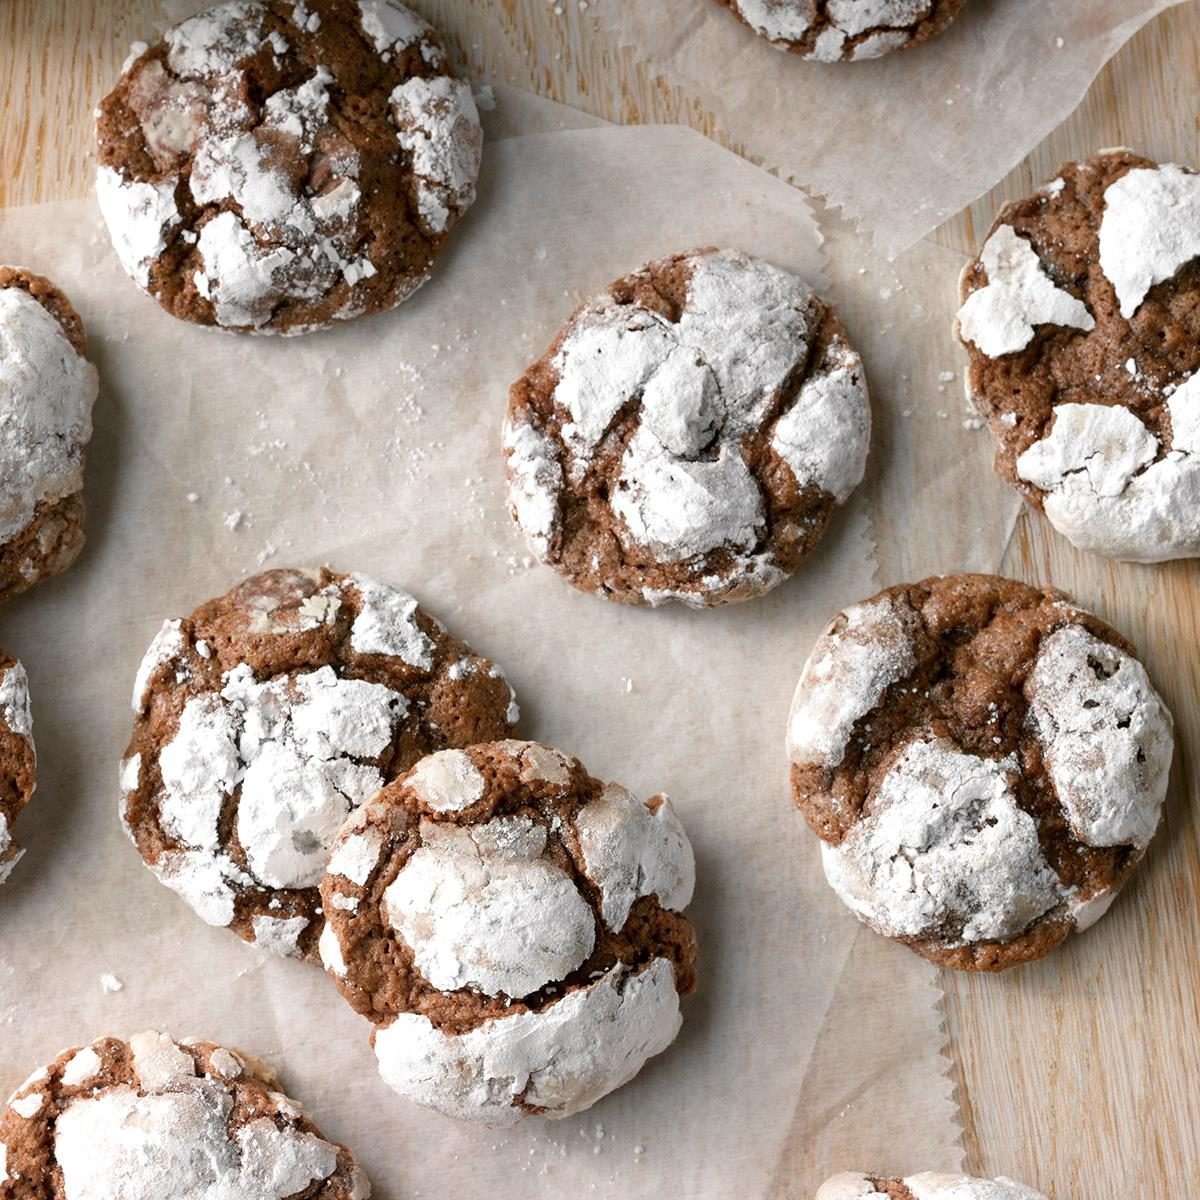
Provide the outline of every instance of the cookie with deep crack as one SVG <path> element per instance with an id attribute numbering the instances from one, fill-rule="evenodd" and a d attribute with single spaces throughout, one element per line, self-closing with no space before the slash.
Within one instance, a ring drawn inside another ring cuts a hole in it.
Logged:
<path id="1" fill-rule="evenodd" d="M 49 280 L 18 267 L 0 267 L 0 600 L 6 599 L 71 566 L 85 544 L 83 485 L 86 451 L 92 432 L 92 410 L 98 391 L 97 370 L 88 359 L 83 322 L 65 295 Z"/>
<path id="2" fill-rule="evenodd" d="M 795 802 L 820 840 L 825 875 L 843 902 L 865 923 L 942 966 L 991 972 L 1042 957 L 1074 931 L 1088 928 L 1104 914 L 1133 872 L 1159 825 L 1173 751 L 1173 719 L 1126 639 L 1058 592 L 992 576 L 960 574 L 894 587 L 839 613 L 818 641 L 802 673 L 792 705 L 787 740 Z"/>
<path id="3" fill-rule="evenodd" d="M 968 393 L 996 441 L 995 469 L 1078 548 L 1126 560 L 1153 562 L 1200 555 L 1200 214 L 1200 176 L 1183 166 L 1155 164 L 1124 149 L 1063 166 L 1058 177 L 1034 196 L 1001 209 L 979 257 L 963 274 L 956 332 L 969 353 Z"/>
<path id="4" fill-rule="evenodd" d="M 6 881 L 24 852 L 13 833 L 13 823 L 32 797 L 36 785 L 36 759 L 27 673 L 20 662 L 0 650 L 0 883 Z"/>
<path id="5" fill-rule="evenodd" d="M 1007 1178 L 985 1179 L 956 1174 L 923 1172 L 906 1178 L 864 1175 L 859 1173 L 843 1173 L 829 1179 L 817 1192 L 816 1200 L 1048 1200 L 1041 1192 Z"/>
<path id="6" fill-rule="evenodd" d="M 163 1033 L 147 1032 L 122 1040 L 110 1036 L 65 1052 L 24 1081 L 0 1113 L 0 1195 L 6 1200 L 150 1200 L 161 1197 L 251 1200 L 368 1200 L 371 1187 L 348 1147 L 327 1141 L 298 1104 L 279 1091 L 276 1073 L 262 1060 L 205 1041 L 176 1042 Z"/>
<path id="7" fill-rule="evenodd" d="M 510 509 L 535 554 L 576 587 L 624 603 L 655 606 L 671 599 L 700 608 L 747 599 L 768 591 L 792 573 L 821 539 L 837 506 L 845 502 L 863 477 L 870 437 L 870 412 L 862 363 L 831 307 L 795 275 L 736 251 L 705 249 L 649 263 L 585 304 L 571 317 L 545 355 L 512 386 L 503 439 Z"/>
<path id="8" fill-rule="evenodd" d="M 474 653 L 402 591 L 362 575 L 275 569 L 251 578 L 190 614 L 164 623 L 138 668 L 133 698 L 136 722 L 121 770 L 122 820 L 147 865 L 209 924 L 224 926 L 272 953 L 315 959 L 322 923 L 319 885 L 329 847 L 347 815 L 430 751 L 508 736 L 519 717 L 514 695 L 500 668 Z"/>
<path id="9" fill-rule="evenodd" d="M 694 990 L 696 950 L 692 926 L 682 912 L 691 899 L 695 874 L 692 848 L 669 802 L 661 795 L 642 803 L 621 786 L 593 779 L 577 760 L 534 742 L 502 741 L 428 756 L 350 818 L 337 838 L 321 888 L 327 919 L 321 942 L 322 959 L 344 997 L 373 1024 L 372 1039 L 382 1077 L 398 1094 L 457 1118 L 494 1127 L 514 1124 L 530 1112 L 558 1119 L 581 1111 L 635 1076 L 647 1060 L 670 1046 L 681 1024 L 679 998 Z"/>
<path id="10" fill-rule="evenodd" d="M 436 31 L 396 0 L 230 0 L 168 29 L 160 42 L 136 55 L 97 111 L 98 199 L 118 256 L 129 275 L 175 317 L 246 332 L 296 334 L 394 307 L 426 281 L 451 229 L 474 200 L 482 137 L 470 86 L 453 75 Z"/>
<path id="11" fill-rule="evenodd" d="M 861 61 L 917 46 L 945 29 L 965 6 L 966 0 L 824 0 L 717 0 L 757 33 L 779 48 L 804 58 L 822 62 Z"/>

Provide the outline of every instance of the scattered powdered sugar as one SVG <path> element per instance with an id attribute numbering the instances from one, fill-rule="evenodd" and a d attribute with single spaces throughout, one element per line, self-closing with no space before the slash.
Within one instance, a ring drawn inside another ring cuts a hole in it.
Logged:
<path id="1" fill-rule="evenodd" d="M 409 9 L 391 0 L 358 0 L 360 19 L 364 31 L 371 39 L 379 54 L 395 53 L 426 37 L 432 32 L 429 25 Z"/>
<path id="2" fill-rule="evenodd" d="M 617 933 L 624 927 L 634 901 L 644 896 L 655 895 L 663 908 L 680 912 L 691 900 L 695 882 L 695 865 L 692 847 L 669 801 L 663 796 L 645 805 L 620 785 L 607 783 L 599 796 L 583 806 L 575 820 L 586 873 L 601 893 L 601 915 L 607 927 Z"/>
<path id="3" fill-rule="evenodd" d="M 1171 164 L 1131 170 L 1107 188 L 1099 235 L 1100 266 L 1116 290 L 1122 317 L 1131 318 L 1137 311 L 1151 287 L 1174 276 L 1178 270 L 1200 254 L 1200 176 L 1180 166 Z"/>
<path id="4" fill-rule="evenodd" d="M 405 786 L 424 804 L 436 812 L 459 812 L 483 798 L 485 787 L 484 777 L 466 752 L 459 749 L 449 749 L 429 755 L 419 761 L 408 777 Z"/>
<path id="5" fill-rule="evenodd" d="M 1049 521 L 1077 547 L 1126 560 L 1152 562 L 1200 555 L 1200 375 L 1193 375 L 1176 388 L 1166 402 L 1173 431 L 1165 455 L 1159 440 L 1132 410 L 1120 405 L 1066 403 L 1055 406 L 1051 431 L 1020 454 L 1016 464 L 1018 477 L 1045 492 L 1044 508 Z"/>
<path id="6" fill-rule="evenodd" d="M 330 1177 L 337 1169 L 337 1147 L 290 1124 L 298 1111 L 284 1096 L 275 1098 L 275 1110 L 241 1123 L 234 1123 L 235 1095 L 231 1086 L 214 1077 L 198 1077 L 191 1056 L 162 1034 L 143 1034 L 130 1040 L 138 1086 L 120 1084 L 68 1100 L 54 1125 L 53 1157 L 61 1171 L 64 1200 L 107 1200 L 136 1196 L 140 1200 L 163 1200 L 184 1195 L 201 1200 L 285 1200 Z M 81 1050 L 68 1069 L 90 1052 Z"/>
<path id="7" fill-rule="evenodd" d="M 412 950 L 416 966 L 433 986 L 447 992 L 466 987 L 493 996 L 523 997 L 563 978 L 579 967 L 592 951 L 595 937 L 593 914 L 571 877 L 547 855 L 547 829 L 527 817 L 497 817 L 479 826 L 459 826 L 421 820 L 421 847 L 411 856 L 383 896 L 389 923 Z"/>
<path id="8" fill-rule="evenodd" d="M 682 1023 L 671 963 L 658 957 L 646 968 L 631 976 L 620 963 L 587 987 L 574 990 L 544 1009 L 498 1018 L 460 1035 L 444 1034 L 425 1017 L 407 1012 L 376 1033 L 374 1043 L 381 1076 L 388 1085 L 407 1098 L 457 1118 L 493 1126 L 513 1126 L 526 1115 L 518 1100 L 553 1119 L 574 1115 L 630 1080 L 649 1058 L 665 1050 L 675 1038 Z"/>
<path id="9" fill-rule="evenodd" d="M 1146 847 L 1158 826 L 1173 750 L 1172 718 L 1151 684 L 1143 665 L 1120 649 L 1098 640 L 1083 627 L 1072 625 L 1056 631 L 1043 642 L 1025 689 L 1030 702 L 1029 720 L 1042 742 L 1048 773 L 1075 835 L 1087 845 Z"/>
<path id="10" fill-rule="evenodd" d="M 846 905 L 885 936 L 937 937 L 949 945 L 1011 939 L 1063 902 L 1064 889 L 1040 849 L 1037 822 L 1020 808 L 1007 777 L 1018 769 L 1015 759 L 987 760 L 960 751 L 943 739 L 912 742 L 883 777 L 862 818 L 837 847 L 822 841 L 822 861 L 828 881 Z"/>
<path id="11" fill-rule="evenodd" d="M 693 254 L 686 301 L 675 323 L 649 309 L 620 303 L 610 294 L 593 299 L 574 319 L 552 363 L 558 377 L 553 400 L 564 416 L 561 432 L 566 461 L 548 438 L 522 420 L 506 429 L 511 508 L 539 557 L 550 551 L 563 486 L 581 483 L 613 418 L 633 399 L 639 400 L 641 422 L 626 448 L 611 499 L 622 539 L 633 546 L 650 548 L 661 562 L 679 562 L 724 547 L 734 552 L 747 572 L 765 555 L 757 548 L 767 522 L 761 488 L 743 455 L 742 441 L 771 419 L 778 391 L 808 357 L 820 303 L 806 283 L 791 274 L 734 251 Z M 831 346 L 830 369 L 808 380 L 775 426 L 772 445 L 801 486 L 814 486 L 842 500 L 862 477 L 869 439 L 869 408 L 859 360 L 851 349 L 841 343 Z"/>
<path id="12" fill-rule="evenodd" d="M 56 318 L 21 287 L 11 286 L 0 290 L 0 542 L 8 541 L 28 527 L 40 503 L 55 503 L 82 489 L 84 451 L 92 432 L 92 408 L 98 392 L 97 369 L 74 349 Z"/>
<path id="13" fill-rule="evenodd" d="M 813 648 L 796 688 L 788 724 L 787 747 L 790 760 L 796 765 L 837 766 L 842 760 L 855 724 L 878 704 L 887 688 L 910 673 L 915 666 L 915 640 L 921 630 L 918 616 L 905 601 L 887 597 L 852 605 L 831 624 Z"/>
<path id="14" fill-rule="evenodd" d="M 444 75 L 429 79 L 414 77 L 397 86 L 390 95 L 391 112 L 400 145 L 409 156 L 415 179 L 420 220 L 428 232 L 439 234 L 447 229 L 455 212 L 464 211 L 475 200 L 475 185 L 481 162 L 482 134 L 472 90 L 468 82 Z"/>
<path id="15" fill-rule="evenodd" d="M 1095 329 L 1095 320 L 1083 302 L 1052 282 L 1031 244 L 1008 225 L 1000 225 L 989 238 L 979 258 L 988 276 L 988 285 L 971 293 L 960 309 L 957 318 L 958 334 L 964 341 L 974 343 L 983 354 L 993 358 L 1020 351 L 1033 339 L 1037 326 L 1047 324 L 1076 328 L 1086 332 Z"/>
<path id="16" fill-rule="evenodd" d="M 1048 1200 L 1044 1195 L 1028 1187 L 1003 1177 L 992 1180 L 973 1178 L 956 1174 L 922 1173 L 900 1180 L 916 1200 Z M 843 1173 L 830 1179 L 817 1191 L 816 1200 L 888 1200 L 887 1193 L 877 1191 L 868 1176 L 857 1173 Z"/>

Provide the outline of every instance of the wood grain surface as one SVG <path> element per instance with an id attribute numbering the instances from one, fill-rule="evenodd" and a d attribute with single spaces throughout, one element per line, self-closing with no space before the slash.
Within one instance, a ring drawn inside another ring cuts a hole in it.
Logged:
<path id="1" fill-rule="evenodd" d="M 1186 562 L 1156 567 L 1123 566 L 1077 553 L 1036 514 L 1023 513 L 1003 565 L 1009 574 L 1062 587 L 1127 633 L 1138 645 L 1177 718 L 1179 743 L 1164 832 L 1156 841 L 1138 879 L 1096 932 L 1070 943 L 1047 962 L 994 979 L 946 975 L 946 1011 L 970 1168 L 980 1173 L 1008 1173 L 1041 1186 L 1059 1200 L 1164 1200 L 1189 1193 L 1200 1161 L 1200 838 L 1197 830 L 1195 756 L 1200 736 L 1200 563 Z M 130 43 L 161 25 L 171 6 L 161 0 L 0 0 L 0 205 L 87 196 L 91 185 L 90 110 L 118 73 Z M 417 5 L 443 28 L 473 71 L 585 108 L 611 121 L 679 121 L 712 136 L 715 123 L 695 102 L 653 80 L 631 54 L 616 53 L 593 34 L 599 0 L 581 11 L 577 0 L 417 0 Z M 1133 39 L 1100 76 L 1077 111 L 995 189 L 935 233 L 935 241 L 962 251 L 972 250 L 1002 201 L 1024 195 L 1052 174 L 1058 162 L 1122 143 L 1156 157 L 1200 164 L 1200 3 L 1192 2 L 1163 14 Z"/>

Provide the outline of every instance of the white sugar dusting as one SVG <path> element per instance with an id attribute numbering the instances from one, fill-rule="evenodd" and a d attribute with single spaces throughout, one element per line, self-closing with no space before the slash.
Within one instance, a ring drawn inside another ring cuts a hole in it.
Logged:
<path id="1" fill-rule="evenodd" d="M 988 276 L 988 285 L 971 293 L 960 309 L 957 318 L 958 334 L 964 341 L 974 343 L 983 354 L 993 358 L 1021 351 L 1031 342 L 1038 326 L 1049 324 L 1074 328 L 1087 332 L 1095 329 L 1095 320 L 1083 302 L 1052 282 L 1032 245 L 1009 225 L 1000 225 L 984 245 L 980 260 Z"/>

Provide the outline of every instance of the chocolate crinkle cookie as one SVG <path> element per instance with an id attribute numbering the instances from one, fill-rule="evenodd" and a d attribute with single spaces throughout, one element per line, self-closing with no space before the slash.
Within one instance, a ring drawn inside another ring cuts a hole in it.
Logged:
<path id="1" fill-rule="evenodd" d="M 368 1200 L 370 1185 L 347 1147 L 327 1141 L 297 1103 L 278 1091 L 276 1073 L 262 1060 L 205 1041 L 176 1042 L 163 1033 L 145 1032 L 126 1041 L 108 1037 L 63 1053 L 19 1087 L 0 1116 L 0 1200 L 297 1200 Z"/>
<path id="2" fill-rule="evenodd" d="M 1088 928 L 1103 915 L 1136 867 L 1159 824 L 1173 750 L 1173 720 L 1129 644 L 1105 623 L 1076 607 L 1063 594 L 992 576 L 959 575 L 895 587 L 845 610 L 830 624 L 810 655 L 795 694 L 787 736 L 795 801 L 820 839 L 825 874 L 843 902 L 869 925 L 940 965 L 990 972 L 1042 957 L 1074 931 Z"/>
<path id="3" fill-rule="evenodd" d="M 15 840 L 13 833 L 14 821 L 27 804 L 35 789 L 36 756 L 32 732 L 32 721 L 27 674 L 20 662 L 0 650 L 0 883 L 5 882 L 25 851 Z"/>
<path id="4" fill-rule="evenodd" d="M 835 508 L 846 500 L 863 477 L 870 436 L 870 414 L 862 363 L 833 312 L 801 278 L 738 252 L 705 249 L 650 263 L 578 309 L 546 353 L 511 389 L 504 439 L 510 508 L 535 554 L 578 588 L 629 604 L 656 605 L 673 599 L 698 608 L 746 599 L 767 592 L 794 571 L 822 537 Z"/>
<path id="5" fill-rule="evenodd" d="M 679 998 L 694 990 L 696 949 L 691 923 L 680 913 L 693 896 L 694 862 L 690 843 L 665 796 L 642 802 L 620 786 L 593 779 L 577 760 L 534 742 L 504 741 L 430 755 L 350 818 L 336 841 L 321 888 L 328 920 L 320 943 L 323 961 L 345 998 L 374 1025 L 372 1038 L 382 1078 L 401 1095 L 460 1119 L 493 1126 L 513 1125 L 529 1112 L 556 1119 L 577 1113 L 634 1077 L 648 1059 L 669 1047 L 681 1025 Z"/>
<path id="6" fill-rule="evenodd" d="M 817 1192 L 816 1200 L 1048 1200 L 1043 1194 L 1027 1186 L 1003 1177 L 991 1180 L 946 1173 L 922 1173 L 904 1178 L 873 1176 L 856 1173 L 843 1173 L 829 1179 Z"/>
<path id="7" fill-rule="evenodd" d="M 966 0 L 717 0 L 773 45 L 807 59 L 824 62 L 871 59 L 921 44 L 947 27 L 965 6 Z"/>
<path id="8" fill-rule="evenodd" d="M 190 617 L 165 621 L 138 668 L 133 697 L 135 728 L 121 769 L 122 815 L 128 832 L 149 867 L 208 923 L 226 927 L 270 952 L 315 959 L 322 921 L 318 888 L 329 847 L 348 813 L 429 752 L 507 736 L 519 717 L 514 695 L 501 670 L 449 634 L 412 596 L 361 574 L 342 575 L 322 570 L 274 570 L 248 579 L 226 595 L 202 605 Z"/>
<path id="9" fill-rule="evenodd" d="M 1056 179 L 1035 195 L 1002 209 L 978 258 L 965 270 L 956 329 L 970 356 L 968 393 L 996 439 L 996 470 L 1078 548 L 1127 560 L 1152 562 L 1200 555 L 1200 223 L 1200 176 L 1182 166 L 1156 164 L 1123 149 L 1064 166 Z"/>
<path id="10" fill-rule="evenodd" d="M 136 54 L 97 111 L 98 200 L 122 265 L 169 313 L 192 322 L 248 332 L 297 334 L 398 305 L 426 280 L 450 230 L 474 200 L 482 137 L 470 86 L 452 75 L 440 39 L 428 24 L 394 0 L 238 0 L 219 5 L 169 29 L 159 43 Z"/>
<path id="11" fill-rule="evenodd" d="M 98 372 L 88 360 L 83 322 L 64 294 L 47 279 L 20 268 L 0 267 L 0 601 L 70 567 L 84 545 L 84 502 L 82 493 L 86 448 L 92 433 L 92 410 L 98 391 Z"/>

